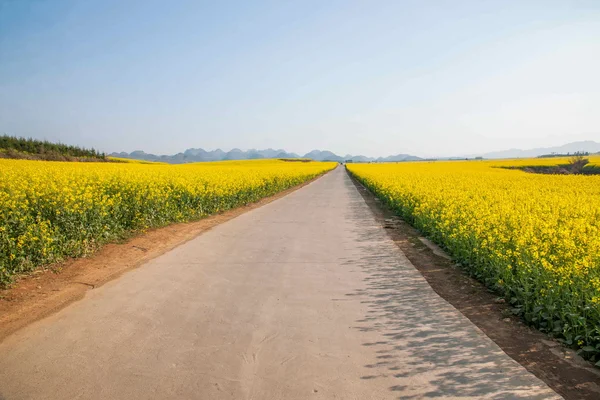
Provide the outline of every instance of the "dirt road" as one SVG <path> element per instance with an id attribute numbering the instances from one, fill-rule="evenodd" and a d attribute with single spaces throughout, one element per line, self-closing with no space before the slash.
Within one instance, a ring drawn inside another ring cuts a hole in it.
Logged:
<path id="1" fill-rule="evenodd" d="M 330 399 L 503 398 L 542 399 L 559 398 L 552 390 L 511 359 L 459 312 L 435 294 L 378 223 L 343 169 L 339 168 L 315 182 L 287 196 L 235 218 L 99 288 L 89 291 L 84 299 L 15 333 L 0 344 L 0 399 L 168 399 Z"/>

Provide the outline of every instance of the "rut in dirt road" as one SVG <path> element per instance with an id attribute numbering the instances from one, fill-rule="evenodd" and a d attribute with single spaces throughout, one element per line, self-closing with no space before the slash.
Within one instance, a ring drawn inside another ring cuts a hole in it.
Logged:
<path id="1" fill-rule="evenodd" d="M 434 292 L 383 230 L 343 169 L 339 168 L 294 193 L 229 221 L 109 283 L 88 293 L 84 299 L 8 337 L 0 346 L 0 398 L 11 399 L 171 399 L 391 399 L 444 398 L 547 399 L 560 397 L 500 350 L 490 339 Z"/>

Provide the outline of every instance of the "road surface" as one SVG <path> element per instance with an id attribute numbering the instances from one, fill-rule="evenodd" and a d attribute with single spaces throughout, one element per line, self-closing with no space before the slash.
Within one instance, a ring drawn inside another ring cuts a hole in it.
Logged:
<path id="1" fill-rule="evenodd" d="M 463 315 L 432 291 L 421 275 L 388 237 L 343 169 L 339 168 L 307 186 L 265 206 L 239 216 L 103 286 L 89 291 L 85 298 L 7 338 L 0 346 L 0 399 L 377 399 L 460 398 L 529 399 L 560 398 L 553 391 L 505 354 Z"/>

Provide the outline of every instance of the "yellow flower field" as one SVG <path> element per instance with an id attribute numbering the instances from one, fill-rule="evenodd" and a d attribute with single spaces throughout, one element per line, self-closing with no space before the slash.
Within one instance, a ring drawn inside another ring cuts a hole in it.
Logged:
<path id="1" fill-rule="evenodd" d="M 401 216 L 442 246 L 473 275 L 503 295 L 512 306 L 513 311 L 530 323 L 580 349 L 583 355 L 596 361 L 600 360 L 600 175 L 543 175 L 496 167 L 527 165 L 555 165 L 567 161 L 563 159 L 531 159 L 529 160 L 418 162 L 391 164 L 347 164 L 348 170 Z M 590 162 L 598 164 L 598 157 L 592 157 Z"/>
<path id="2" fill-rule="evenodd" d="M 167 165 L 167 163 L 161 162 L 151 161 L 132 159 L 128 158 L 112 157 L 107 157 L 109 161 L 116 162 L 124 163 L 145 164 L 158 164 Z"/>
<path id="3" fill-rule="evenodd" d="M 299 184 L 335 167 L 336 163 L 304 162 L 287 162 L 276 160 L 265 160 L 168 165 L 157 163 L 90 163 L 11 160 L 0 159 L 0 285 L 8 283 L 15 274 L 30 271 L 38 266 L 58 261 L 66 257 L 81 256 L 97 248 L 100 244 L 120 238 L 133 231 L 165 225 L 172 222 L 188 221 L 253 202 Z"/>

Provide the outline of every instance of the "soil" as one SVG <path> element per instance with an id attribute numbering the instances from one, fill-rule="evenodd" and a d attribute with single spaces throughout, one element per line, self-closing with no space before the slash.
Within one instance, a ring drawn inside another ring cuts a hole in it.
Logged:
<path id="1" fill-rule="evenodd" d="M 58 311 L 74 301 L 82 299 L 86 292 L 118 277 L 125 272 L 137 267 L 158 256 L 192 239 L 215 226 L 284 196 L 308 184 L 317 178 L 254 203 L 189 223 L 181 223 L 147 231 L 121 243 L 108 244 L 92 255 L 85 258 L 71 259 L 59 264 L 49 266 L 22 277 L 8 289 L 0 289 L 0 342 L 13 332 L 33 322 Z"/>
<path id="2" fill-rule="evenodd" d="M 387 233 L 425 278 L 434 291 L 457 309 L 480 329 L 508 355 L 566 399 L 580 400 L 600 398 L 600 370 L 581 358 L 573 351 L 564 347 L 544 334 L 527 326 L 519 319 L 511 314 L 506 304 L 482 284 L 469 276 L 452 262 L 451 258 L 441 249 L 422 237 L 422 234 L 399 217 L 356 180 L 352 178 L 354 183 L 375 216 L 386 229 Z"/>

